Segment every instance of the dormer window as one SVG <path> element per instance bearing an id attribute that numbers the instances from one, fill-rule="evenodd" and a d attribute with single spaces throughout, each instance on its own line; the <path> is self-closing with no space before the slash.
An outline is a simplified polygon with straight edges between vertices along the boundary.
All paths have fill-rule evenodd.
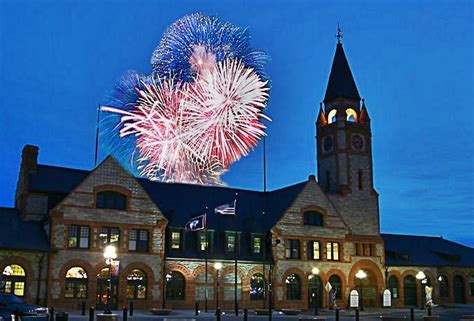
<path id="1" fill-rule="evenodd" d="M 303 213 L 304 219 L 304 225 L 321 226 L 323 226 L 323 214 L 319 212 L 315 211 L 307 211 Z"/>
<path id="2" fill-rule="evenodd" d="M 337 111 L 338 110 L 334 109 L 330 111 L 328 115 L 328 124 L 330 124 L 334 122 L 336 122 L 336 117 Z"/>
<path id="3" fill-rule="evenodd" d="M 346 120 L 350 122 L 357 122 L 357 114 L 355 110 L 351 108 L 347 108 L 349 109 L 346 109 Z"/>
<path id="4" fill-rule="evenodd" d="M 112 209 L 125 210 L 126 206 L 127 196 L 119 192 L 113 191 L 103 191 L 97 193 L 97 199 L 96 206 L 97 208 Z"/>

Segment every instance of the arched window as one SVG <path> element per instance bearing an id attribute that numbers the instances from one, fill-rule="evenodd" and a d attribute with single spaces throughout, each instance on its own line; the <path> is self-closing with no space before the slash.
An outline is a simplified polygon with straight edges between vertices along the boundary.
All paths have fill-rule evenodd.
<path id="1" fill-rule="evenodd" d="M 185 295 L 186 281 L 184 277 L 180 272 L 176 271 L 172 271 L 166 275 L 166 298 L 169 300 L 183 300 L 185 299 Z"/>
<path id="2" fill-rule="evenodd" d="M 206 277 L 205 273 L 202 273 L 196 278 L 195 283 L 195 299 L 198 300 L 203 301 L 205 300 L 206 286 Z M 207 299 L 209 300 L 213 300 L 214 298 L 214 276 L 210 273 L 208 273 L 207 280 Z"/>
<path id="3" fill-rule="evenodd" d="M 351 108 L 347 108 L 349 109 L 346 109 L 346 120 L 350 122 L 357 122 L 357 114 L 355 110 Z"/>
<path id="4" fill-rule="evenodd" d="M 127 198 L 124 194 L 114 191 L 104 191 L 102 192 L 98 192 L 97 195 L 97 200 L 96 207 L 99 208 L 112 209 L 125 210 L 126 208 L 126 202 Z"/>
<path id="5" fill-rule="evenodd" d="M 288 301 L 295 300 L 301 300 L 301 283 L 300 278 L 295 274 L 293 273 L 288 275 L 285 281 L 286 285 L 286 298 Z"/>
<path id="6" fill-rule="evenodd" d="M 461 275 L 456 275 L 453 279 L 453 287 L 454 299 L 454 303 L 464 304 L 466 303 L 465 298 L 465 290 L 464 279 Z"/>
<path id="7" fill-rule="evenodd" d="M 323 214 L 316 211 L 307 211 L 303 213 L 304 217 L 304 224 L 307 225 L 319 226 L 323 226 Z"/>
<path id="8" fill-rule="evenodd" d="M 253 300 L 263 300 L 265 296 L 265 282 L 264 275 L 261 273 L 256 273 L 251 277 L 250 288 L 250 299 Z"/>
<path id="9" fill-rule="evenodd" d="M 87 297 L 88 279 L 86 271 L 81 267 L 71 267 L 67 272 L 65 278 L 65 298 L 80 299 L 86 299 Z"/>
<path id="10" fill-rule="evenodd" d="M 337 111 L 338 110 L 334 109 L 330 111 L 328 115 L 328 124 L 330 124 L 334 122 L 336 122 L 336 117 Z"/>
<path id="11" fill-rule="evenodd" d="M 331 290 L 336 291 L 336 299 L 341 299 L 342 297 L 342 283 L 340 277 L 337 275 L 332 275 L 329 279 L 329 283 L 330 283 L 333 289 Z"/>
<path id="12" fill-rule="evenodd" d="M 224 300 L 234 300 L 235 294 L 235 275 L 233 271 L 224 275 L 223 279 L 224 287 L 223 292 L 224 290 Z M 241 298 L 242 282 L 241 278 L 239 274 L 237 274 L 237 300 L 240 300 Z"/>
<path id="13" fill-rule="evenodd" d="M 470 276 L 469 281 L 470 296 L 474 296 L 474 276 Z"/>
<path id="14" fill-rule="evenodd" d="M 449 297 L 449 286 L 448 281 L 446 276 L 440 276 L 439 279 L 439 283 L 440 297 Z"/>
<path id="15" fill-rule="evenodd" d="M 391 275 L 388 280 L 388 286 L 391 293 L 391 295 L 393 299 L 397 299 L 399 296 L 399 285 L 397 276 Z"/>
<path id="16" fill-rule="evenodd" d="M 12 264 L 5 267 L 3 271 L 3 279 L 5 283 L 4 290 L 5 293 L 10 293 L 14 294 L 18 296 L 25 296 L 25 291 L 26 277 L 25 270 L 20 265 Z"/>
<path id="17" fill-rule="evenodd" d="M 127 295 L 127 299 L 146 299 L 147 289 L 147 279 L 146 275 L 143 271 L 138 269 L 133 269 L 131 273 L 127 275 L 127 290 L 126 288 Z"/>

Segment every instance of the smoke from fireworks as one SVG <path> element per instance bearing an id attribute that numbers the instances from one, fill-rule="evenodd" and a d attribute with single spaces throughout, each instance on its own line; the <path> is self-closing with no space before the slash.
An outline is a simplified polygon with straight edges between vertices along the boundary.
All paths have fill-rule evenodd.
<path id="1" fill-rule="evenodd" d="M 253 51 L 249 46 L 249 36 L 247 32 L 228 23 L 198 14 L 193 14 L 179 20 L 169 28 L 152 57 L 153 73 L 149 77 L 130 72 L 116 88 L 111 103 L 101 110 L 108 113 L 108 126 L 113 116 L 114 130 L 106 129 L 104 135 L 117 145 L 117 138 L 109 138 L 118 134 L 121 156 L 128 155 L 130 165 L 134 172 L 147 177 L 164 181 L 206 184 L 221 184 L 220 177 L 232 163 L 248 153 L 265 133 L 262 118 L 269 120 L 263 113 L 268 97 L 268 82 L 262 78 L 264 57 L 263 53 Z M 128 140 L 128 153 L 123 153 L 127 148 L 120 144 L 121 140 Z M 117 146 L 110 146 L 113 152 Z"/>

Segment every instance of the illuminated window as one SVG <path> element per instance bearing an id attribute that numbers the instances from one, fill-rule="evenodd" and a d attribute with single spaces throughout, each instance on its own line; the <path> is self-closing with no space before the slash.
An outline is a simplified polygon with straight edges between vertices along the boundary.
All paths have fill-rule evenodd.
<path id="1" fill-rule="evenodd" d="M 357 122 L 357 114 L 355 110 L 351 108 L 347 108 L 349 109 L 346 109 L 346 120 L 350 122 Z"/>
<path id="2" fill-rule="evenodd" d="M 175 250 L 179 250 L 181 247 L 181 232 L 179 231 L 172 231 L 171 234 L 171 249 Z"/>
<path id="3" fill-rule="evenodd" d="M 145 230 L 132 229 L 131 231 L 130 229 L 129 240 L 129 251 L 144 252 L 148 252 L 148 232 L 149 231 Z"/>
<path id="4" fill-rule="evenodd" d="M 260 254 L 262 251 L 262 236 L 258 235 L 254 235 L 252 240 L 253 244 L 252 249 L 253 247 L 253 253 L 256 254 Z"/>
<path id="5" fill-rule="evenodd" d="M 205 295 L 206 291 L 206 287 L 207 289 L 207 299 L 212 300 L 213 300 L 214 296 L 214 278 L 212 274 L 208 272 L 207 279 L 207 287 L 206 286 L 206 273 L 202 273 L 196 278 L 195 283 L 195 296 L 196 300 L 203 301 L 204 301 L 206 297 Z"/>
<path id="6" fill-rule="evenodd" d="M 300 279 L 297 275 L 293 273 L 288 275 L 285 281 L 286 287 L 286 298 L 288 301 L 297 300 L 301 300 L 301 283 Z"/>
<path id="7" fill-rule="evenodd" d="M 336 117 L 337 111 L 338 110 L 334 109 L 330 111 L 328 115 L 328 123 L 330 124 L 334 122 L 336 122 Z"/>
<path id="8" fill-rule="evenodd" d="M 181 273 L 176 271 L 172 271 L 166 275 L 166 298 L 169 300 L 185 300 L 186 281 L 184 277 Z"/>
<path id="9" fill-rule="evenodd" d="M 327 242 L 326 245 L 326 254 L 327 260 L 331 260 L 338 261 L 340 258 L 340 254 L 339 243 L 335 242 Z"/>
<path id="10" fill-rule="evenodd" d="M 235 252 L 236 248 L 236 233 L 234 232 L 227 232 L 226 235 L 226 251 L 229 252 Z"/>
<path id="11" fill-rule="evenodd" d="M 126 291 L 127 295 L 127 299 L 146 299 L 147 287 L 147 279 L 146 274 L 142 271 L 138 269 L 134 269 L 127 277 L 127 286 Z"/>
<path id="12" fill-rule="evenodd" d="M 304 224 L 307 225 L 319 226 L 323 226 L 323 214 L 320 213 L 316 211 L 307 211 L 303 213 L 304 217 Z"/>
<path id="13" fill-rule="evenodd" d="M 263 300 L 265 296 L 265 284 L 264 275 L 261 273 L 257 273 L 253 275 L 252 274 L 250 285 L 250 299 L 253 300 Z"/>
<path id="14" fill-rule="evenodd" d="M 318 241 L 310 241 L 307 243 L 308 247 L 308 255 L 309 255 L 308 259 L 313 260 L 320 260 L 320 242 Z"/>
<path id="15" fill-rule="evenodd" d="M 286 254 L 286 258 L 291 259 L 300 259 L 300 242 L 299 240 L 291 239 L 290 240 L 286 240 L 285 244 L 286 248 L 285 249 Z"/>
<path id="16" fill-rule="evenodd" d="M 82 267 L 71 267 L 67 272 L 65 278 L 65 298 L 78 299 L 86 299 L 87 295 L 88 281 L 87 274 Z"/>
<path id="17" fill-rule="evenodd" d="M 101 192 L 97 193 L 97 205 L 96 203 L 97 208 L 113 209 L 124 210 L 126 209 L 126 195 L 123 194 L 115 191 L 103 191 L 105 192 Z"/>
<path id="18" fill-rule="evenodd" d="M 11 293 L 18 296 L 25 296 L 25 290 L 26 276 L 25 271 L 20 265 L 12 264 L 5 267 L 3 271 L 4 293 Z"/>
<path id="19" fill-rule="evenodd" d="M 105 246 L 109 245 L 113 245 L 117 248 L 119 248 L 120 234 L 119 228 L 103 227 L 100 229 L 99 238 L 99 242 L 100 246 L 105 248 Z"/>
<path id="20" fill-rule="evenodd" d="M 89 233 L 90 231 L 88 226 L 71 225 L 68 229 L 68 247 L 71 248 L 78 248 L 85 249 L 89 248 Z"/>

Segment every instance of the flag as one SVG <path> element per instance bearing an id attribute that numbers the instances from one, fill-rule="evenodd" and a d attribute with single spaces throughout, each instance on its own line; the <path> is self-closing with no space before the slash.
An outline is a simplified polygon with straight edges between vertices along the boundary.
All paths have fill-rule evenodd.
<path id="1" fill-rule="evenodd" d="M 216 214 L 229 215 L 234 215 L 236 214 L 235 210 L 236 206 L 236 201 L 232 202 L 234 203 L 224 204 L 219 206 L 214 209 L 214 210 Z"/>
<path id="2" fill-rule="evenodd" d="M 187 222 L 185 226 L 186 231 L 196 231 L 204 229 L 206 226 L 206 214 L 201 215 L 196 217 L 194 217 Z"/>

